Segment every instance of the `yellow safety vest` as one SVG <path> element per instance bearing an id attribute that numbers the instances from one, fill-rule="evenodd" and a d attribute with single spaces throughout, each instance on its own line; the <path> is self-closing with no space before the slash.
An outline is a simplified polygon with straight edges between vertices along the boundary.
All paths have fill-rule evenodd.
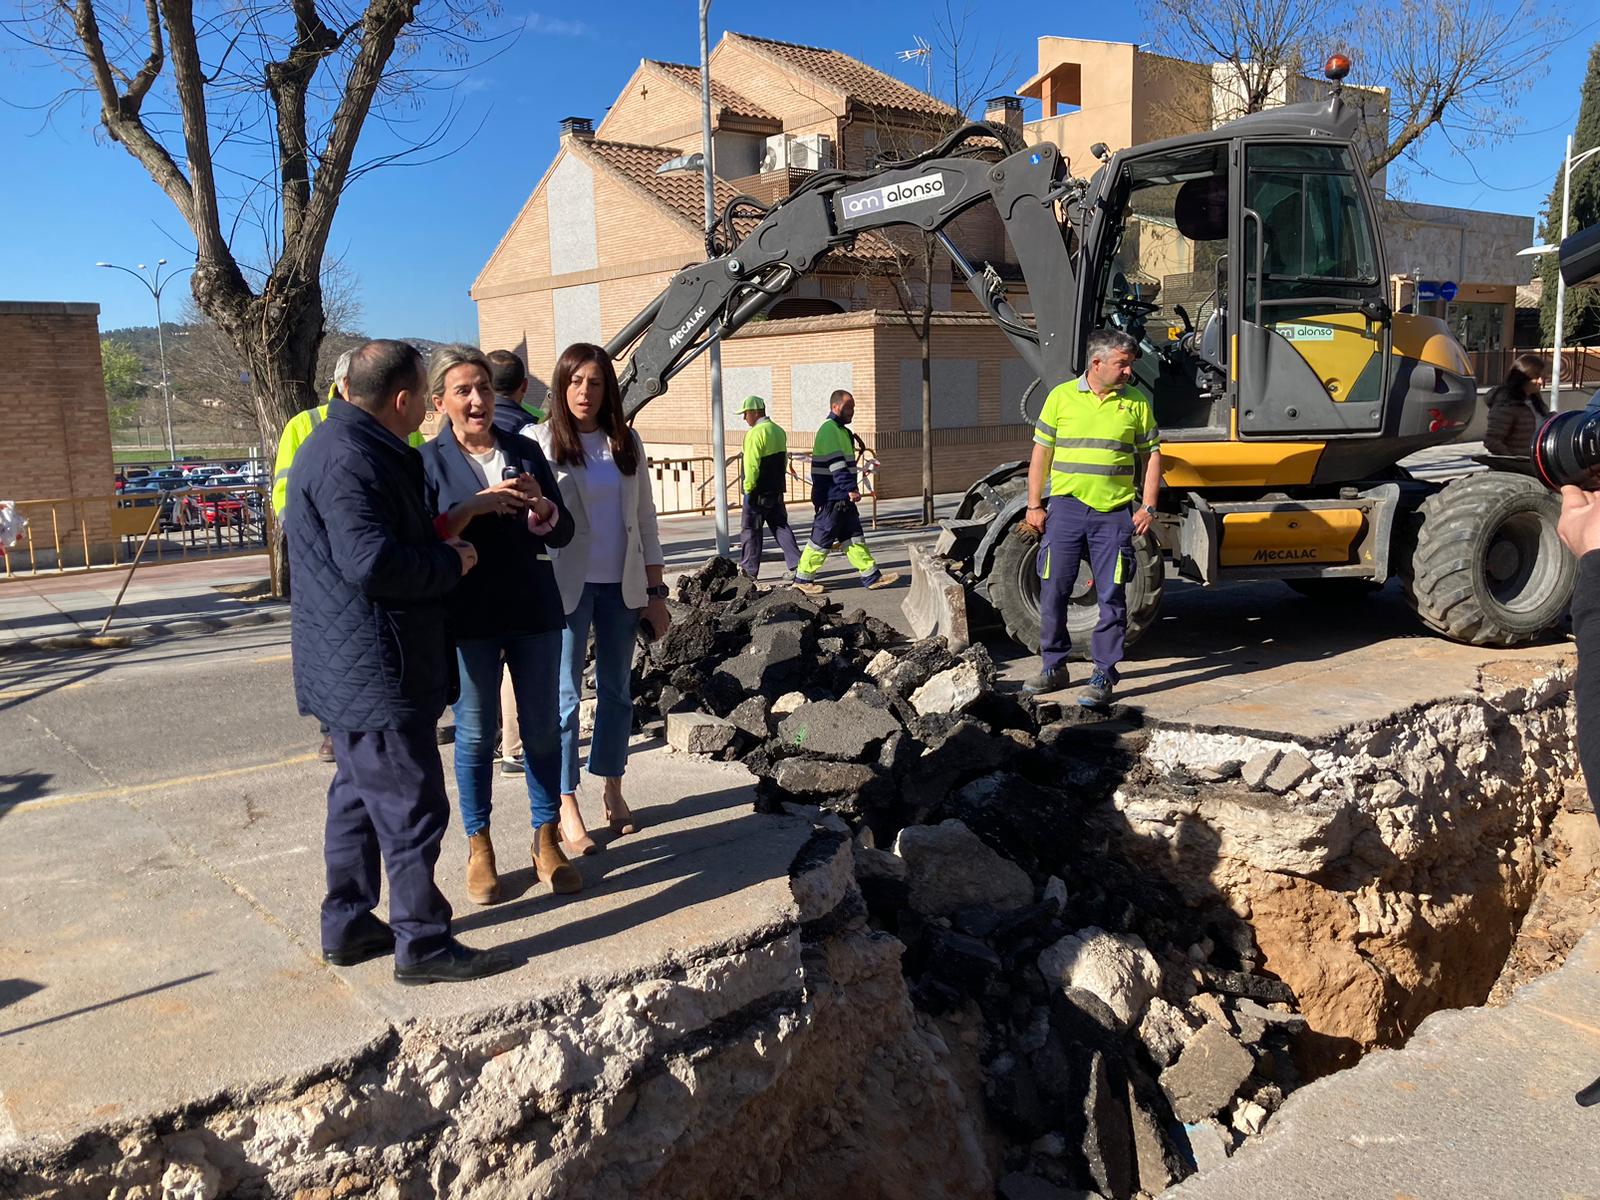
<path id="1" fill-rule="evenodd" d="M 298 451 L 310 435 L 327 417 L 329 405 L 325 403 L 317 408 L 302 411 L 288 422 L 280 436 L 275 458 L 271 499 L 274 515 L 281 519 L 287 502 L 287 490 L 291 467 Z M 426 440 L 418 430 L 407 436 L 408 444 L 414 448 L 422 446 Z"/>
<path id="2" fill-rule="evenodd" d="M 1082 377 L 1057 386 L 1050 392 L 1036 426 L 1034 442 L 1053 450 L 1050 474 L 1043 492 L 1045 496 L 1073 496 L 1097 511 L 1110 512 L 1134 502 L 1136 458 L 1159 450 L 1159 434 L 1149 400 L 1137 389 L 1118 389 L 1103 398 L 1096 396 Z"/>

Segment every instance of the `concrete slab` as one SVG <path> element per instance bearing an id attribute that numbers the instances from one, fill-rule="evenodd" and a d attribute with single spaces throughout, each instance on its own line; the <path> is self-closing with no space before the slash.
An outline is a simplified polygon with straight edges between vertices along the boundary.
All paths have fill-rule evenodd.
<path id="1" fill-rule="evenodd" d="M 202 862 L 175 845 L 158 823 L 122 804 L 108 800 L 12 810 L 0 845 L 0 1015 L 0 1142 L 61 1137 L 98 1124 L 163 1110 L 223 1089 L 276 1079 L 338 1060 L 383 1035 L 387 1025 L 335 975 L 283 937 L 280 931 Z"/>
<path id="2" fill-rule="evenodd" d="M 630 761 L 628 791 L 643 828 L 581 862 L 585 891 L 557 899 L 535 883 L 529 859 L 525 787 L 497 776 L 496 842 L 509 890 L 505 903 L 481 910 L 466 900 L 459 826 L 449 836 L 439 875 L 468 944 L 507 947 L 524 962 L 517 971 L 476 984 L 411 990 L 394 984 L 387 959 L 342 971 L 321 964 L 317 914 L 321 895 L 323 798 L 332 768 L 311 760 L 299 718 L 261 721 L 251 734 L 244 716 L 286 702 L 286 658 L 219 638 L 210 656 L 174 648 L 131 656 L 125 669 L 76 678 L 65 664 L 54 664 L 0 716 L 0 736 L 55 721 L 65 736 L 39 737 L 29 777 L 0 816 L 0 1147 L 52 1144 L 93 1125 L 155 1114 L 222 1089 L 237 1090 L 333 1065 L 409 1022 L 471 1022 L 505 1007 L 557 1004 L 574 990 L 670 969 L 720 948 L 761 940 L 796 920 L 787 869 L 811 828 L 799 819 L 753 815 L 751 777 L 741 767 L 687 759 L 640 740 Z M 121 711 L 126 687 L 204 680 L 220 670 L 236 685 L 214 696 L 213 746 L 183 735 L 182 711 L 170 705 L 114 737 L 81 730 Z M 301 753 L 272 760 L 261 753 L 276 740 Z M 60 767 L 86 761 L 98 787 Z M 234 765 L 216 768 L 217 746 L 234 755 Z M 598 792 L 585 805 L 598 824 Z"/>
<path id="3" fill-rule="evenodd" d="M 1587 935 L 1560 970 L 1519 990 L 1505 1008 L 1461 1010 L 1437 1014 L 1425 1021 L 1403 1050 L 1373 1053 L 1354 1068 L 1295 1092 L 1260 1139 L 1249 1142 L 1230 1163 L 1163 1193 L 1174 1200 L 1347 1200 L 1352 1197 L 1405 1197 L 1409 1200 L 1503 1200 L 1507 1197 L 1558 1197 L 1569 1200 L 1600 1197 L 1600 1158 L 1594 1150 L 1600 1110 L 1579 1108 L 1572 1095 L 1600 1072 L 1600 929 Z"/>
<path id="4" fill-rule="evenodd" d="M 1116 699 L 1143 711 L 1147 719 L 1165 724 L 1233 730 L 1311 740 L 1331 738 L 1354 726 L 1380 720 L 1411 707 L 1470 693 L 1482 668 L 1490 662 L 1548 663 L 1571 656 L 1572 644 L 1563 636 L 1513 650 L 1463 646 L 1422 629 L 1395 583 L 1366 599 L 1341 605 L 1319 603 L 1300 596 L 1276 581 L 1206 589 L 1171 579 L 1156 626 L 1129 650 Z M 1007 662 L 1002 676 L 1019 682 L 1037 668 L 1037 658 L 1020 656 Z M 1088 667 L 1075 663 L 1073 676 L 1079 685 L 1087 678 Z"/>

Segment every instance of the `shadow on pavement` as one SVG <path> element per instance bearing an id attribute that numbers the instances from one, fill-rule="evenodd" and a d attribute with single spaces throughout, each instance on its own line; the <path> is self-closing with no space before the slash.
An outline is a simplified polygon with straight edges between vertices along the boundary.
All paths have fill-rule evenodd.
<path id="1" fill-rule="evenodd" d="M 215 973 L 211 971 L 205 971 L 168 981 L 93 1004 L 87 1005 L 27 1024 L 7 1029 L 0 1030 L 0 1038 L 14 1035 L 70 1019 L 82 1015 L 200 980 Z M 17 1001 L 32 993 L 43 989 L 45 985 L 34 984 L 29 981 L 6 981 L 0 984 L 0 1006 Z M 30 990 L 8 995 L 6 986 L 19 982 Z"/>
<path id="2" fill-rule="evenodd" d="M 755 856 L 735 854 L 730 847 L 758 836 L 773 818 L 753 813 L 686 829 L 655 832 L 672 821 L 705 816 L 752 802 L 749 788 L 741 787 L 684 798 L 671 804 L 635 810 L 652 823 L 637 834 L 610 838 L 603 850 L 579 861 L 586 885 L 573 904 L 538 888 L 531 864 L 502 875 L 507 901 L 461 916 L 453 923 L 456 934 L 493 929 L 551 908 L 553 902 L 579 915 L 584 900 L 667 884 L 646 898 L 610 907 L 511 942 L 494 944 L 524 960 L 615 935 L 700 903 L 723 898 L 773 877 L 772 865 Z M 787 860 L 776 869 L 787 871 Z"/>

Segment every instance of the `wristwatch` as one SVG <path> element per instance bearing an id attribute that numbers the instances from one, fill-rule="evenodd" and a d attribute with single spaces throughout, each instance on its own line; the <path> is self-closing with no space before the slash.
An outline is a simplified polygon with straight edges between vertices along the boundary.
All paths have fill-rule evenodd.
<path id="1" fill-rule="evenodd" d="M 1154 505 L 1144 504 L 1140 506 L 1144 512 L 1153 517 L 1158 514 L 1157 510 Z"/>
<path id="2" fill-rule="evenodd" d="M 664 584 L 660 584 L 647 587 L 646 592 L 647 596 L 652 599 L 667 599 L 670 594 L 670 590 L 668 586 Z"/>

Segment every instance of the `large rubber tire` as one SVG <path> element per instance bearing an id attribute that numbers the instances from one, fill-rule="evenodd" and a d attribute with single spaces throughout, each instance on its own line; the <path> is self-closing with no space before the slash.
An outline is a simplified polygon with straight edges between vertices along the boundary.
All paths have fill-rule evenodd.
<path id="1" fill-rule="evenodd" d="M 1407 598 L 1425 625 L 1459 642 L 1504 647 L 1530 642 L 1555 624 L 1569 605 L 1576 578 L 1577 562 L 1557 537 L 1560 499 L 1532 478 L 1490 470 L 1456 479 L 1425 500 L 1411 523 L 1409 545 L 1401 545 L 1401 567 Z"/>
<path id="2" fill-rule="evenodd" d="M 1036 566 L 1040 541 L 1017 522 L 1000 541 L 987 579 L 989 598 L 1013 639 L 1034 654 L 1040 650 L 1039 600 L 1041 583 Z M 1124 643 L 1131 646 L 1157 619 L 1165 576 L 1164 564 L 1157 540 L 1148 534 L 1134 539 L 1135 560 L 1134 573 L 1127 587 L 1128 620 Z M 1068 629 L 1071 645 L 1070 659 L 1087 660 L 1092 632 L 1098 621 L 1098 609 L 1087 561 L 1082 564 L 1069 608 Z"/>

